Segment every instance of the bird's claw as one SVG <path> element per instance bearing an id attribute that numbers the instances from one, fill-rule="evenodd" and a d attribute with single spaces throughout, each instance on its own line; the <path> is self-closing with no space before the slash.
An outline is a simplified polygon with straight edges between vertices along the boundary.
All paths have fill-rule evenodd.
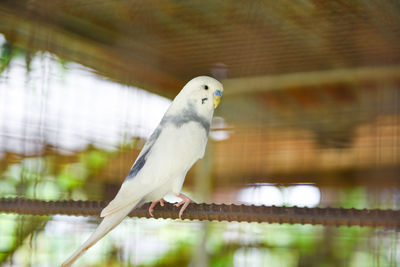
<path id="1" fill-rule="evenodd" d="M 175 204 L 173 204 L 177 207 L 178 207 L 182 206 L 179 212 L 179 218 L 182 219 L 183 212 L 184 212 L 187 207 L 192 201 L 192 200 L 185 195 L 183 194 L 176 194 L 176 196 L 182 199 L 182 201 Z M 163 199 L 162 199 L 152 202 L 148 210 L 151 217 L 155 217 L 153 215 L 154 208 L 159 202 L 161 206 L 164 206 L 165 204 L 165 200 Z"/>
<path id="2" fill-rule="evenodd" d="M 177 207 L 183 206 L 182 207 L 179 212 L 179 218 L 182 219 L 182 216 L 184 211 L 187 207 L 192 201 L 192 200 L 185 195 L 183 194 L 176 194 L 177 197 L 182 198 L 182 201 L 178 203 L 174 204 Z"/>
<path id="3" fill-rule="evenodd" d="M 182 202 L 179 202 L 175 204 L 174 205 L 174 206 L 179 207 L 186 202 L 184 201 L 180 201 Z"/>
<path id="4" fill-rule="evenodd" d="M 165 202 L 165 200 L 163 199 L 158 200 L 153 202 L 152 203 L 149 208 L 149 215 L 150 213 L 151 217 L 155 217 L 153 215 L 154 207 L 158 204 L 156 203 L 160 203 L 161 206 L 164 206 Z"/>

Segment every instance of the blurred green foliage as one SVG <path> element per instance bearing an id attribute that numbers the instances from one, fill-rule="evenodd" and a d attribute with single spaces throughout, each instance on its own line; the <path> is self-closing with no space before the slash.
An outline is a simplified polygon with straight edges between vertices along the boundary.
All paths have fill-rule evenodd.
<path id="1" fill-rule="evenodd" d="M 27 52 L 23 50 L 13 46 L 11 43 L 6 41 L 0 45 L 0 74 L 6 70 L 9 66 L 12 60 L 17 57 L 21 56 L 22 57 L 26 56 L 25 57 L 27 64 L 27 70 L 29 70 L 30 62 L 29 57 L 31 56 Z"/>
<path id="2" fill-rule="evenodd" d="M 9 164 L 6 170 L 0 177 L 0 197 L 20 197 L 47 200 L 57 200 L 69 197 L 64 193 L 68 192 L 71 196 L 75 192 L 83 199 L 87 198 L 84 189 L 85 183 L 90 179 L 91 175 L 100 169 L 105 166 L 112 153 L 99 150 L 90 149 L 80 152 L 77 162 L 67 163 L 60 167 L 55 165 L 57 163 L 52 156 L 34 157 L 22 159 L 20 163 Z M 23 243 L 26 238 L 41 230 L 51 217 L 39 217 L 19 215 L 0 215 L 0 263 L 5 262 Z"/>

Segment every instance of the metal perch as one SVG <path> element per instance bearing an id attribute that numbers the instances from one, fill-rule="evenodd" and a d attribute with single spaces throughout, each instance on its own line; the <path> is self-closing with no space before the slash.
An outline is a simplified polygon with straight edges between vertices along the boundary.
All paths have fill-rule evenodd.
<path id="1" fill-rule="evenodd" d="M 185 211 L 183 215 L 183 219 L 196 220 L 221 221 L 254 222 L 300 224 L 306 224 L 330 226 L 364 226 L 375 227 L 396 228 L 400 227 L 400 211 L 396 210 L 379 210 L 331 208 L 309 208 L 265 206 L 213 204 L 198 204 L 192 203 Z M 107 201 L 46 201 L 16 198 L 0 198 L 0 212 L 36 215 L 52 215 L 59 214 L 81 216 L 98 216 L 102 208 L 106 206 Z M 172 204 L 166 203 L 164 207 L 157 206 L 154 211 L 154 218 L 177 219 L 178 215 L 179 209 Z M 150 218 L 148 211 L 150 203 L 143 204 L 143 206 L 132 211 L 128 216 L 135 217 L 143 217 Z"/>

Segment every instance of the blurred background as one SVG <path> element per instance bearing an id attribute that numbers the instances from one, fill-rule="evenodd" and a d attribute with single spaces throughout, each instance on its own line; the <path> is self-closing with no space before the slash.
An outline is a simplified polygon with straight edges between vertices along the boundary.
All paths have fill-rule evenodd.
<path id="1" fill-rule="evenodd" d="M 0 2 L 0 197 L 19 197 L 44 200 L 109 200 L 113 198 L 147 138 L 158 123 L 173 98 L 187 81 L 198 75 L 209 75 L 220 79 L 225 86 L 224 96 L 215 114 L 205 158 L 198 162 L 187 176 L 183 190 L 197 202 L 312 207 L 334 207 L 368 209 L 400 209 L 400 3 L 396 1 L 330 1 L 324 0 L 272 1 L 178 1 L 94 0 L 82 1 L 8 0 Z M 365 266 L 400 266 L 399 234 L 396 230 L 362 227 L 331 227 L 304 225 L 182 221 L 128 218 L 80 259 L 76 266 Z M 99 222 L 98 217 L 50 216 L 34 216 L 2 213 L 0 217 L 0 266 L 57 266 L 89 236 Z M 172 196 L 166 196 L 172 202 L 177 200 Z"/>

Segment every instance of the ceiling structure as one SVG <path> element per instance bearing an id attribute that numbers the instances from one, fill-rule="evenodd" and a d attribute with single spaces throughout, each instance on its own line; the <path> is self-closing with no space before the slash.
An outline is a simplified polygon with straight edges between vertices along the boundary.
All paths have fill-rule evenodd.
<path id="1" fill-rule="evenodd" d="M 278 1 L 132 1 L 122 0 L 114 1 L 92 0 L 83 2 L 78 0 L 26 1 L 3 1 L 0 5 L 0 30 L 11 43 L 35 50 L 50 51 L 62 57 L 88 66 L 110 78 L 150 90 L 163 91 L 165 95 L 175 95 L 187 80 L 198 75 L 212 75 L 228 80 L 227 93 L 238 77 L 245 85 L 248 78 L 254 79 L 297 73 L 314 73 L 312 79 L 318 82 L 337 82 L 326 77 L 327 71 L 355 70 L 371 67 L 390 67 L 399 79 L 400 59 L 400 4 L 396 1 Z M 261 79 L 260 83 L 270 88 L 275 87 L 272 83 L 278 81 Z M 250 88 L 241 86 L 234 90 L 245 92 Z"/>
<path id="2" fill-rule="evenodd" d="M 21 0 L 17 1 L 1 1 L 0 6 L 0 31 L 11 44 L 36 52 L 47 51 L 90 68 L 100 75 L 121 83 L 135 86 L 172 98 L 188 79 L 200 75 L 211 75 L 222 80 L 225 87 L 224 98 L 217 115 L 222 116 L 231 127 L 230 139 L 217 143 L 215 150 L 219 156 L 216 170 L 219 176 L 262 177 L 290 177 L 289 172 L 303 166 L 304 177 L 317 176 L 336 167 L 345 173 L 355 167 L 363 171 L 372 163 L 380 162 L 379 169 L 383 166 L 395 167 L 393 177 L 397 175 L 400 162 L 400 145 L 398 141 L 400 94 L 400 1 L 328 1 L 324 0 L 280 1 L 130 1 L 126 0 L 106 1 L 102 0 L 72 1 Z M 260 162 L 255 159 L 240 163 L 243 169 L 248 166 L 247 172 L 221 173 L 221 166 L 239 166 L 236 157 L 220 152 L 234 149 L 245 155 L 258 155 Z M 291 145 L 293 161 L 275 156 L 284 150 L 275 142 Z M 393 158 L 365 158 L 359 155 L 375 155 L 378 148 L 383 154 L 394 147 Z M 377 146 L 363 151 L 370 140 Z M 354 165 L 339 165 L 337 158 Z M 387 146 L 382 146 L 381 139 L 391 140 Z M 267 156 L 266 152 L 274 150 L 279 152 Z M 383 129 L 378 136 L 374 128 Z M 313 170 L 316 161 L 321 168 Z M 342 149 L 335 152 L 330 149 Z"/>

